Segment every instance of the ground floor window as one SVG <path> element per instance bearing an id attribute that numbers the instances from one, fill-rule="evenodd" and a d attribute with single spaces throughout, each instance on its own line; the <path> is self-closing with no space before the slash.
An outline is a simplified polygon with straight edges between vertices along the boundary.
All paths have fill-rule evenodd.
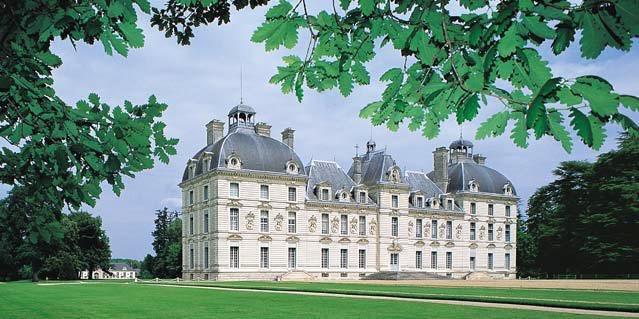
<path id="1" fill-rule="evenodd" d="M 204 247 L 204 268 L 209 268 L 209 247 Z"/>
<path id="2" fill-rule="evenodd" d="M 510 268 L 510 253 L 505 253 L 504 266 L 505 269 L 509 270 Z"/>
<path id="3" fill-rule="evenodd" d="M 416 251 L 416 264 L 415 268 L 420 269 L 422 269 L 422 251 Z"/>
<path id="4" fill-rule="evenodd" d="M 489 270 L 493 270 L 494 268 L 493 257 L 493 253 L 488 253 L 488 268 Z"/>
<path id="5" fill-rule="evenodd" d="M 362 249 L 359 250 L 358 260 L 359 268 L 363 269 L 366 268 L 366 250 Z"/>
<path id="6" fill-rule="evenodd" d="M 346 249 L 341 249 L 340 252 L 340 268 L 348 268 L 348 250 Z"/>
<path id="7" fill-rule="evenodd" d="M 233 247 L 230 247 L 230 253 L 229 264 L 230 268 L 239 268 L 239 247 L 235 246 L 231 246 Z"/>
<path id="8" fill-rule="evenodd" d="M 288 250 L 288 268 L 296 268 L 296 248 L 292 247 L 289 247 Z"/>
<path id="9" fill-rule="evenodd" d="M 446 268 L 448 269 L 452 269 L 452 262 L 453 256 L 452 252 L 446 252 Z"/>
<path id="10" fill-rule="evenodd" d="M 432 251 L 431 254 L 431 268 L 433 269 L 437 269 L 437 253 L 436 251 Z"/>
<path id="11" fill-rule="evenodd" d="M 476 264 L 476 260 L 474 256 L 471 256 L 469 262 L 469 266 L 470 270 L 475 270 Z"/>
<path id="12" fill-rule="evenodd" d="M 260 247 L 260 267 L 265 269 L 268 268 L 269 268 L 269 248 L 267 247 Z"/>
<path id="13" fill-rule="evenodd" d="M 194 269 L 194 251 L 192 243 L 190 246 L 189 253 L 189 265 L 190 269 Z"/>
<path id="14" fill-rule="evenodd" d="M 321 268 L 325 268 L 325 269 L 329 268 L 329 249 L 327 248 L 322 248 L 321 251 Z"/>
<path id="15" fill-rule="evenodd" d="M 390 256 L 390 265 L 391 271 L 398 271 L 399 269 L 399 254 L 395 253 L 392 253 Z"/>

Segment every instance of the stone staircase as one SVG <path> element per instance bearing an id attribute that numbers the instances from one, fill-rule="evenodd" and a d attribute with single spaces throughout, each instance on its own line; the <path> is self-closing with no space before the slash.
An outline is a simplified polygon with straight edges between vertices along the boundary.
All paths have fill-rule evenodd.
<path id="1" fill-rule="evenodd" d="M 411 272 L 401 271 L 403 272 L 395 271 L 383 271 L 374 273 L 362 278 L 362 280 L 428 280 L 447 279 L 451 279 L 444 275 L 435 273 L 423 272 Z"/>
<path id="2" fill-rule="evenodd" d="M 305 271 L 289 271 L 277 277 L 276 276 L 276 281 L 311 281 L 316 279 L 316 277 L 312 275 Z"/>

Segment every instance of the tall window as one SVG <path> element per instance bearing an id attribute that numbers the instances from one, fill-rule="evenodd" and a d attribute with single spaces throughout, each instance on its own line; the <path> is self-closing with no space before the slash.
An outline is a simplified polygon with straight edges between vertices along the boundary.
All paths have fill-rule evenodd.
<path id="1" fill-rule="evenodd" d="M 269 212 L 266 210 L 262 210 L 260 213 L 260 231 L 263 232 L 269 232 Z"/>
<path id="2" fill-rule="evenodd" d="M 492 204 L 488 204 L 488 214 L 489 216 L 493 216 L 494 214 L 494 205 Z"/>
<path id="3" fill-rule="evenodd" d="M 476 223 L 472 222 L 470 224 L 470 240 L 476 240 Z"/>
<path id="4" fill-rule="evenodd" d="M 511 266 L 510 265 L 510 253 L 505 253 L 504 264 L 504 268 L 508 270 L 509 270 Z"/>
<path id="5" fill-rule="evenodd" d="M 469 262 L 469 267 L 471 271 L 474 271 L 476 266 L 476 258 L 475 256 L 471 256 Z"/>
<path id="6" fill-rule="evenodd" d="M 471 204 L 470 202 L 471 214 L 476 214 L 476 203 L 472 202 Z"/>
<path id="7" fill-rule="evenodd" d="M 452 269 L 452 263 L 453 253 L 451 252 L 446 252 L 446 268 L 448 269 Z"/>
<path id="8" fill-rule="evenodd" d="M 208 211 L 205 211 L 204 215 L 203 216 L 203 227 L 204 233 L 208 233 L 209 231 L 209 216 Z"/>
<path id="9" fill-rule="evenodd" d="M 321 217 L 321 230 L 322 234 L 328 234 L 329 232 L 329 215 L 324 213 Z"/>
<path id="10" fill-rule="evenodd" d="M 235 246 L 231 246 L 230 249 L 230 254 L 229 263 L 230 268 L 239 268 L 239 247 Z"/>
<path id="11" fill-rule="evenodd" d="M 422 269 L 422 259 L 423 259 L 422 255 L 422 251 L 416 251 L 416 264 L 415 268 L 420 269 Z"/>
<path id="12" fill-rule="evenodd" d="M 344 268 L 344 269 L 348 268 L 348 250 L 346 249 L 341 249 L 340 252 L 340 268 Z"/>
<path id="13" fill-rule="evenodd" d="M 358 255 L 358 265 L 360 269 L 365 269 L 366 267 L 366 250 L 364 249 L 360 249 Z"/>
<path id="14" fill-rule="evenodd" d="M 433 269 L 437 269 L 437 253 L 436 251 L 432 251 L 431 254 L 431 268 Z"/>
<path id="15" fill-rule="evenodd" d="M 437 239 L 437 227 L 438 223 L 437 220 L 432 220 L 431 225 L 431 235 L 432 239 Z"/>
<path id="16" fill-rule="evenodd" d="M 267 185 L 261 185 L 260 188 L 260 199 L 268 200 L 269 198 L 269 186 Z"/>
<path id="17" fill-rule="evenodd" d="M 329 189 L 324 188 L 322 189 L 321 190 L 321 200 L 324 201 L 328 201 L 330 197 L 329 194 Z"/>
<path id="18" fill-rule="evenodd" d="M 416 219 L 415 228 L 416 226 L 416 237 L 418 238 L 422 238 L 423 236 L 423 232 L 422 219 Z"/>
<path id="19" fill-rule="evenodd" d="M 239 209 L 237 208 L 231 208 L 230 211 L 230 230 L 234 231 L 238 231 L 239 229 Z"/>
<path id="20" fill-rule="evenodd" d="M 447 209 L 449 210 L 453 210 L 453 200 L 449 199 L 447 201 Z"/>
<path id="21" fill-rule="evenodd" d="M 194 219 L 193 215 L 190 215 L 189 220 L 189 231 L 190 235 L 193 235 L 194 233 Z"/>
<path id="22" fill-rule="evenodd" d="M 288 215 L 288 232 L 291 233 L 296 233 L 296 213 L 294 212 L 289 212 Z"/>
<path id="23" fill-rule="evenodd" d="M 391 229 L 392 233 L 391 235 L 396 237 L 397 235 L 398 237 L 398 226 L 399 228 L 398 221 L 398 217 L 392 217 L 391 221 L 392 225 Z"/>
<path id="24" fill-rule="evenodd" d="M 340 218 L 340 231 L 341 235 L 347 235 L 348 233 L 348 219 L 347 215 L 341 215 Z"/>
<path id="25" fill-rule="evenodd" d="M 194 269 L 194 249 L 192 244 L 190 245 L 189 254 L 189 263 L 190 269 Z"/>
<path id="26" fill-rule="evenodd" d="M 239 183 L 232 182 L 234 183 L 230 183 L 230 197 L 237 198 L 239 198 L 240 194 L 239 187 Z"/>
<path id="27" fill-rule="evenodd" d="M 360 191 L 359 194 L 359 202 L 361 203 L 365 203 L 367 202 L 366 197 L 366 192 Z"/>
<path id="28" fill-rule="evenodd" d="M 288 250 L 288 268 L 296 268 L 296 248 L 292 247 L 289 247 Z"/>
<path id="29" fill-rule="evenodd" d="M 361 236 L 365 236 L 366 234 L 366 216 L 359 216 L 359 235 Z"/>
<path id="30" fill-rule="evenodd" d="M 296 188 L 294 187 L 289 187 L 288 190 L 288 201 L 291 202 L 296 202 L 297 200 L 296 192 Z"/>
<path id="31" fill-rule="evenodd" d="M 267 247 L 260 247 L 260 267 L 265 269 L 269 268 L 269 248 Z"/>
<path id="32" fill-rule="evenodd" d="M 511 206 L 507 205 L 506 207 L 505 205 L 505 216 L 510 217 L 511 215 Z"/>
<path id="33" fill-rule="evenodd" d="M 209 187 L 208 185 L 204 185 L 203 190 L 203 198 L 204 200 L 208 200 L 209 198 Z"/>
<path id="34" fill-rule="evenodd" d="M 193 190 L 190 190 L 189 193 L 189 203 L 190 205 L 194 204 L 194 194 Z"/>
<path id="35" fill-rule="evenodd" d="M 417 196 L 416 199 L 416 206 L 420 208 L 423 208 L 424 206 L 424 200 L 422 196 Z"/>
<path id="36" fill-rule="evenodd" d="M 398 206 L 398 195 L 392 195 L 392 206 L 393 208 L 397 208 Z"/>
<path id="37" fill-rule="evenodd" d="M 493 241 L 494 239 L 494 225 L 492 224 L 488 224 L 488 239 L 489 241 Z"/>
<path id="38" fill-rule="evenodd" d="M 446 239 L 452 239 L 452 221 L 446 221 Z"/>
<path id="39" fill-rule="evenodd" d="M 206 246 L 204 248 L 204 268 L 209 268 L 209 248 L 210 247 Z"/>
<path id="40" fill-rule="evenodd" d="M 494 266 L 493 259 L 493 253 L 488 253 L 488 268 L 489 270 L 493 270 Z"/>
<path id="41" fill-rule="evenodd" d="M 322 248 L 321 251 L 321 268 L 328 269 L 329 267 L 329 249 L 327 248 Z"/>
<path id="42" fill-rule="evenodd" d="M 510 242 L 511 240 L 511 229 L 510 225 L 505 225 L 505 240 L 506 242 Z"/>

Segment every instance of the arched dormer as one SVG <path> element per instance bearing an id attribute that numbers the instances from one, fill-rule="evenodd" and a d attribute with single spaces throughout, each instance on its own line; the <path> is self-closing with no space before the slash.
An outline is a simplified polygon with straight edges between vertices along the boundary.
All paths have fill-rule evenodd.
<path id="1" fill-rule="evenodd" d="M 388 170 L 387 174 L 388 176 L 388 180 L 393 183 L 401 183 L 401 172 L 398 166 L 393 166 Z"/>
<path id="2" fill-rule="evenodd" d="M 350 202 L 350 194 L 347 190 L 342 188 L 336 194 L 336 199 L 341 202 Z"/>
<path id="3" fill-rule="evenodd" d="M 291 160 L 286 163 L 286 171 L 288 174 L 292 174 L 295 175 L 299 174 L 299 168 L 297 164 L 292 160 Z"/>
<path id="4" fill-rule="evenodd" d="M 472 192 L 479 192 L 479 186 L 478 182 L 473 179 L 468 182 L 468 189 Z"/>
<path id="5" fill-rule="evenodd" d="M 507 195 L 513 195 L 513 189 L 511 184 L 510 183 L 506 183 L 503 187 L 504 194 Z"/>
<path id="6" fill-rule="evenodd" d="M 232 169 L 237 169 L 237 170 L 241 169 L 241 165 L 242 163 L 240 158 L 237 154 L 233 153 L 231 153 L 227 158 L 226 160 L 227 168 Z"/>

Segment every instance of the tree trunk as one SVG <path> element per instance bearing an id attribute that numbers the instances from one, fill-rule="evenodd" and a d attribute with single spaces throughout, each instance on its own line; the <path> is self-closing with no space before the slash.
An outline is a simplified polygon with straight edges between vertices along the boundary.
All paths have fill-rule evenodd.
<path id="1" fill-rule="evenodd" d="M 93 273 L 94 269 L 91 267 L 89 267 L 88 270 L 88 278 L 89 280 L 93 280 Z"/>
<path id="2" fill-rule="evenodd" d="M 38 274 L 40 270 L 40 267 L 38 263 L 34 261 L 34 262 L 31 263 L 32 271 L 32 282 L 39 282 L 39 278 Z"/>

